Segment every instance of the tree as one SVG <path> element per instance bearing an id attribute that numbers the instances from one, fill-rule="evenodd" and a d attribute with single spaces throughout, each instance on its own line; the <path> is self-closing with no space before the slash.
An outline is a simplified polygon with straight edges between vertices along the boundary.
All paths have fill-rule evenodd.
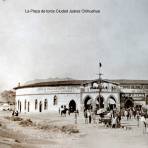
<path id="1" fill-rule="evenodd" d="M 6 102 L 10 104 L 15 104 L 15 95 L 16 95 L 15 91 L 10 90 L 6 90 L 4 91 L 0 94 L 2 101 Z"/>

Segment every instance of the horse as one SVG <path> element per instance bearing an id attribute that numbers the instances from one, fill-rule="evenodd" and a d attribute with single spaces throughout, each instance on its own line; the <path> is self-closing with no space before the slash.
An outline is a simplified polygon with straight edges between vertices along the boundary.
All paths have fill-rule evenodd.
<path id="1" fill-rule="evenodd" d="M 68 109 L 66 108 L 62 110 L 61 111 L 61 115 L 62 117 L 63 113 L 66 118 L 66 113 Z"/>

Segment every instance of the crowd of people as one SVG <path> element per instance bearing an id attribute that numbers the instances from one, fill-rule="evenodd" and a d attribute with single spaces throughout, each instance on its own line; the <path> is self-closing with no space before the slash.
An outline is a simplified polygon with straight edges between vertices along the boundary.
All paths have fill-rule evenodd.
<path id="1" fill-rule="evenodd" d="M 18 116 L 19 114 L 17 110 L 13 110 L 12 112 L 12 116 Z"/>
<path id="2" fill-rule="evenodd" d="M 112 109 L 107 111 L 100 112 L 98 113 L 99 110 L 93 110 L 93 109 L 89 107 L 90 108 L 84 108 L 83 115 L 84 113 L 84 119 L 85 124 L 92 124 L 104 123 L 107 127 L 116 128 L 124 127 L 121 123 L 123 120 L 128 122 L 128 121 L 132 120 L 132 119 L 137 121 L 137 126 L 139 126 L 140 120 L 143 125 L 144 129 L 144 133 L 147 130 L 148 126 L 148 124 L 146 120 L 146 117 L 148 117 L 148 112 L 146 112 L 141 108 L 133 107 L 125 108 L 121 108 L 120 111 L 115 108 Z M 77 123 L 77 117 L 79 116 L 79 112 L 80 111 L 76 110 L 72 112 L 70 108 L 68 110 L 65 106 L 61 111 L 59 108 L 59 113 L 62 117 L 64 115 L 66 117 L 67 111 L 69 116 L 72 113 L 74 113 L 75 119 L 75 123 Z"/>
<path id="3" fill-rule="evenodd" d="M 131 108 L 128 108 L 124 109 L 126 108 L 121 109 L 121 112 L 122 116 L 126 117 L 127 119 L 128 120 L 132 118 L 137 118 L 138 119 L 141 117 L 139 116 L 146 115 L 146 113 L 142 110 L 144 109 L 140 108 L 130 107 Z"/>
<path id="4" fill-rule="evenodd" d="M 139 126 L 139 122 L 140 120 L 143 124 L 144 126 L 144 130 L 145 132 L 147 127 L 148 125 L 148 124 L 146 120 L 146 119 L 148 116 L 148 112 L 145 112 L 142 108 L 130 107 L 131 108 L 123 109 L 121 110 L 122 116 L 126 118 L 127 121 L 133 118 L 137 120 L 137 126 Z"/>
<path id="5" fill-rule="evenodd" d="M 143 122 L 143 124 L 145 128 L 145 131 L 148 125 L 148 123 L 146 121 L 147 113 L 144 112 L 142 108 L 130 107 L 128 108 L 123 108 L 119 111 L 116 110 L 116 108 L 107 112 L 102 113 L 98 114 L 90 109 L 84 109 L 84 112 L 85 124 L 98 123 L 103 122 L 104 124 L 113 128 L 116 128 L 121 127 L 121 120 L 124 120 L 122 119 L 129 121 L 127 120 L 133 119 L 137 120 L 137 126 L 139 126 L 139 121 Z"/>
<path id="6" fill-rule="evenodd" d="M 120 125 L 121 117 L 121 116 L 120 112 L 115 111 L 117 110 L 112 110 L 106 113 L 107 112 L 104 112 L 97 114 L 96 111 L 92 111 L 91 109 L 84 109 L 84 113 L 85 123 L 87 124 L 104 122 L 107 126 L 112 126 L 114 129 L 115 127 Z"/>

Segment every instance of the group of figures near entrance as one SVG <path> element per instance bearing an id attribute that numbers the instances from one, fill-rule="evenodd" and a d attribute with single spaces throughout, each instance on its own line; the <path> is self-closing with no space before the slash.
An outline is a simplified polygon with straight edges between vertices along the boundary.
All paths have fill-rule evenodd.
<path id="1" fill-rule="evenodd" d="M 105 111 L 101 113 L 101 112 L 98 114 L 91 109 L 84 109 L 84 112 L 85 124 L 98 123 L 103 123 L 108 127 L 117 128 L 124 127 L 121 125 L 121 121 L 123 120 L 127 120 L 127 121 L 131 119 L 136 120 L 137 120 L 137 126 L 139 126 L 139 121 L 142 121 L 143 124 L 145 129 L 147 128 L 148 124 L 147 122 L 146 124 L 146 118 L 148 118 L 148 111 L 146 112 L 141 108 L 131 107 L 133 108 L 129 107 L 131 108 L 123 108 L 119 111 L 116 109 L 115 109 L 109 111 Z"/>
<path id="2" fill-rule="evenodd" d="M 107 126 L 115 128 L 116 127 L 120 127 L 121 115 L 119 111 L 118 113 L 118 111 L 114 109 L 115 110 L 105 111 L 105 112 L 95 113 L 97 112 L 90 109 L 84 109 L 84 113 L 85 123 L 86 124 L 90 123 L 89 124 L 93 123 L 95 124 L 99 123 L 103 123 Z M 97 111 L 99 112 L 101 110 L 103 110 L 101 109 L 99 110 Z"/>
<path id="3" fill-rule="evenodd" d="M 139 127 L 139 120 L 142 118 L 146 118 L 144 119 L 148 118 L 148 110 L 144 110 L 143 108 L 131 107 L 130 108 L 126 108 L 125 110 L 125 108 L 121 109 L 121 112 L 122 116 L 123 116 L 128 120 L 133 118 L 137 120 L 137 124 Z"/>

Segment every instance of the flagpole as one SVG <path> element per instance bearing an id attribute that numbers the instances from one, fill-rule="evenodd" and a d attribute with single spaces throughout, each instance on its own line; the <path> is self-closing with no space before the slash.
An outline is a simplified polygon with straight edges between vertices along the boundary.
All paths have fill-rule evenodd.
<path id="1" fill-rule="evenodd" d="M 99 110 L 101 106 L 100 104 L 101 96 L 101 69 L 102 65 L 100 61 L 99 62 Z"/>

